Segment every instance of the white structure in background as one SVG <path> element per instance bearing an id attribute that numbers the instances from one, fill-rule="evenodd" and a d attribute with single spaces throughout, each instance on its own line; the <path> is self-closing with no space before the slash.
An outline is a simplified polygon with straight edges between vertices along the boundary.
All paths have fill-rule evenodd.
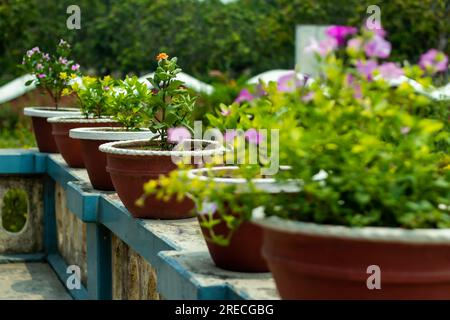
<path id="1" fill-rule="evenodd" d="M 33 84 L 29 86 L 25 86 L 26 82 L 35 78 L 31 74 L 27 74 L 15 79 L 1 87 L 0 88 L 0 105 L 7 102 L 15 99 L 30 91 L 35 89 L 35 85 Z"/>
<path id="2" fill-rule="evenodd" d="M 206 93 L 207 94 L 211 94 L 214 90 L 213 86 L 212 86 L 201 81 L 185 73 L 182 72 L 177 75 L 176 79 L 184 82 L 188 88 L 190 88 L 198 92 Z M 148 78 L 152 77 L 154 73 L 150 73 L 143 76 L 139 77 L 139 81 L 145 83 L 147 83 L 150 87 L 151 85 L 146 78 Z"/>
<path id="3" fill-rule="evenodd" d="M 295 72 L 294 70 L 278 69 L 277 70 L 273 70 L 267 71 L 253 77 L 247 81 L 247 84 L 255 85 L 259 83 L 260 81 L 261 80 L 266 83 L 273 81 L 276 82 L 281 78 L 284 76 L 291 75 Z M 304 74 L 297 72 L 297 76 L 299 80 L 303 80 L 305 78 Z M 310 77 L 307 82 L 308 85 L 312 80 Z"/>
<path id="4" fill-rule="evenodd" d="M 297 25 L 296 28 L 295 57 L 295 62 L 298 69 L 301 73 L 310 75 L 313 77 L 317 76 L 317 62 L 315 57 L 312 52 L 306 52 L 305 49 L 310 45 L 313 40 L 320 41 L 326 39 L 325 29 L 329 26 L 321 25 Z"/>

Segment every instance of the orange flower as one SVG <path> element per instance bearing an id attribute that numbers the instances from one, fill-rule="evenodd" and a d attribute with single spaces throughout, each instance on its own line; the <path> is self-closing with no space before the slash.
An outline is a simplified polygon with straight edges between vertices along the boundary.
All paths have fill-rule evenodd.
<path id="1" fill-rule="evenodd" d="M 159 61 L 164 59 L 168 59 L 170 57 L 165 53 L 160 53 L 156 56 L 156 60 Z"/>

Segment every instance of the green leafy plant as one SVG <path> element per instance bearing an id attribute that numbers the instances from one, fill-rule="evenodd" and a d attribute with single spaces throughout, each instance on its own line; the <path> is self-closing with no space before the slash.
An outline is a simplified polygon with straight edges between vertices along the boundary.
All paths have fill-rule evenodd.
<path id="1" fill-rule="evenodd" d="M 158 139 L 159 146 L 166 151 L 172 147 L 172 143 L 168 134 L 169 129 L 180 127 L 189 128 L 192 132 L 191 123 L 191 117 L 195 104 L 195 97 L 191 97 L 183 82 L 175 79 L 177 75 L 182 70 L 177 64 L 177 57 L 169 59 L 169 55 L 161 53 L 157 56 L 158 66 L 153 76 L 147 79 L 153 87 L 146 106 L 145 111 L 149 127 L 152 132 L 158 134 L 152 139 Z"/>
<path id="2" fill-rule="evenodd" d="M 114 88 L 115 81 L 109 76 L 102 78 L 98 78 L 86 76 L 82 78 L 81 85 L 77 81 L 71 85 L 71 89 L 67 88 L 63 90 L 62 95 L 68 95 L 72 93 L 75 93 L 78 99 L 81 111 L 86 118 L 90 116 L 98 118 L 109 114 L 108 97 L 108 92 Z"/>
<path id="3" fill-rule="evenodd" d="M 58 108 L 58 104 L 61 98 L 64 89 L 68 89 L 73 80 L 77 78 L 80 74 L 79 70 L 80 66 L 72 60 L 68 60 L 71 52 L 70 44 L 61 39 L 57 47 L 54 55 L 42 52 L 37 46 L 27 51 L 23 58 L 21 68 L 35 76 L 35 79 L 28 81 L 26 85 L 34 84 L 43 87 L 54 101 L 55 108 Z"/>
<path id="4" fill-rule="evenodd" d="M 142 126 L 144 122 L 144 111 L 148 104 L 148 97 L 152 94 L 147 85 L 139 81 L 137 77 L 133 76 L 134 77 L 127 77 L 123 80 L 119 80 L 113 90 L 107 90 L 107 104 L 109 105 L 112 118 L 128 130 L 136 130 Z"/>

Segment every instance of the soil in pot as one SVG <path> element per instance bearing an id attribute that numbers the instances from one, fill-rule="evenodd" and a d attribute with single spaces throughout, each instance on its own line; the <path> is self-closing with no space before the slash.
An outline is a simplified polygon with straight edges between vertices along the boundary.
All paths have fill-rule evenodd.
<path id="1" fill-rule="evenodd" d="M 149 140 L 135 140 L 137 141 L 121 142 L 115 146 L 110 144 L 100 146 L 100 150 L 107 153 L 107 170 L 110 174 L 114 187 L 125 206 L 135 218 L 160 219 L 181 219 L 193 217 L 192 210 L 194 207 L 193 201 L 187 198 L 180 202 L 175 199 L 172 199 L 166 202 L 158 199 L 154 196 L 150 196 L 145 199 L 143 206 L 137 206 L 135 201 L 143 195 L 143 185 L 150 180 L 157 180 L 161 175 L 165 175 L 176 169 L 177 165 L 172 161 L 171 151 L 160 151 L 146 150 L 149 145 Z M 206 151 L 195 151 L 196 154 L 211 154 L 218 151 L 211 150 Z"/>
<path id="2" fill-rule="evenodd" d="M 33 129 L 39 151 L 47 153 L 58 153 L 59 151 L 54 138 L 52 134 L 52 128 L 51 124 L 46 121 L 50 117 L 54 117 L 68 115 L 72 114 L 73 115 L 79 114 L 78 109 L 71 108 L 58 108 L 58 110 L 48 107 L 40 107 L 38 108 L 25 108 L 25 114 L 31 117 Z"/>
<path id="3" fill-rule="evenodd" d="M 117 124 L 113 120 L 107 119 L 97 119 L 75 118 L 57 118 L 53 119 L 48 119 L 52 126 L 52 132 L 59 151 L 69 167 L 76 168 L 85 168 L 82 153 L 81 142 L 77 139 L 70 138 L 69 133 L 71 129 L 83 127 L 93 127 L 116 126 Z"/>
<path id="4" fill-rule="evenodd" d="M 450 243 L 434 243 L 429 240 L 409 242 L 389 239 L 385 236 L 374 239 L 367 237 L 355 238 L 320 235 L 282 230 L 265 225 L 264 230 L 263 255 L 267 260 L 282 299 L 450 299 Z M 377 287 L 376 268 L 379 268 L 379 290 Z"/>
<path id="5" fill-rule="evenodd" d="M 221 246 L 209 240 L 210 236 L 210 230 L 201 227 L 210 254 L 215 264 L 220 268 L 227 270 L 241 272 L 268 272 L 268 266 L 261 253 L 263 236 L 261 227 L 249 221 L 245 221 L 236 229 L 232 235 L 228 246 Z M 225 222 L 215 225 L 213 230 L 216 235 L 220 235 L 227 237 L 230 231 Z M 220 219 L 219 215 L 216 213 L 213 218 Z M 199 222 L 201 222 L 202 216 L 198 215 Z"/>

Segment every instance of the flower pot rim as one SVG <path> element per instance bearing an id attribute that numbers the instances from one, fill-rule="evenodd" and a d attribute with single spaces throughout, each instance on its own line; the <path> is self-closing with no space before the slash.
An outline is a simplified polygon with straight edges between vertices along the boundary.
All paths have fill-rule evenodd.
<path id="1" fill-rule="evenodd" d="M 135 139 L 137 140 L 119 141 L 111 142 L 100 145 L 99 150 L 102 152 L 109 154 L 121 155 L 134 156 L 172 156 L 178 157 L 189 156 L 205 156 L 220 155 L 224 153 L 225 149 L 219 142 L 210 140 L 194 139 L 186 139 L 182 141 L 187 142 L 205 142 L 215 147 L 212 149 L 193 150 L 183 151 L 177 150 L 173 151 L 161 150 L 144 150 L 128 149 L 123 147 L 141 146 L 144 145 L 150 141 L 149 139 Z"/>
<path id="2" fill-rule="evenodd" d="M 81 112 L 76 108 L 68 108 L 64 107 L 57 110 L 56 109 L 52 110 L 51 111 L 52 107 L 45 107 L 41 106 L 43 107 L 28 107 L 24 108 L 24 115 L 32 117 L 49 118 L 63 116 L 76 116 L 81 115 Z"/>
<path id="3" fill-rule="evenodd" d="M 414 244 L 443 244 L 450 245 L 450 229 L 407 229 L 392 227 L 350 227 L 346 226 L 321 224 L 284 219 L 274 216 L 261 219 L 252 219 L 253 222 L 260 225 L 265 228 L 277 231 L 280 231 L 292 234 L 306 234 L 304 235 L 332 238 L 336 238 L 360 241 L 383 242 L 388 242 Z"/>
<path id="4" fill-rule="evenodd" d="M 251 180 L 257 189 L 269 193 L 295 193 L 301 191 L 301 187 L 298 181 L 291 180 L 283 182 L 279 182 L 274 178 L 256 178 Z M 211 178 L 200 174 L 202 173 L 212 171 L 237 170 L 239 166 L 216 166 L 218 167 L 192 169 L 187 171 L 187 177 L 190 179 L 198 179 L 202 181 L 210 180 Z M 235 191 L 238 193 L 243 193 L 248 192 L 248 181 L 244 178 L 235 178 L 213 177 L 212 180 L 217 183 L 223 185 L 234 185 L 240 187 Z M 280 166 L 281 171 L 290 169 L 290 166 Z"/>
<path id="5" fill-rule="evenodd" d="M 67 116 L 51 117 L 47 119 L 47 122 L 52 123 L 116 123 L 116 121 L 109 117 L 95 118 L 87 118 L 83 116 L 69 115 Z"/>
<path id="6" fill-rule="evenodd" d="M 69 130 L 69 136 L 72 138 L 84 140 L 98 140 L 115 141 L 119 141 L 141 139 L 149 139 L 156 135 L 149 130 L 145 128 L 141 128 L 137 131 L 126 131 L 124 127 L 88 127 L 86 128 L 77 128 Z"/>

